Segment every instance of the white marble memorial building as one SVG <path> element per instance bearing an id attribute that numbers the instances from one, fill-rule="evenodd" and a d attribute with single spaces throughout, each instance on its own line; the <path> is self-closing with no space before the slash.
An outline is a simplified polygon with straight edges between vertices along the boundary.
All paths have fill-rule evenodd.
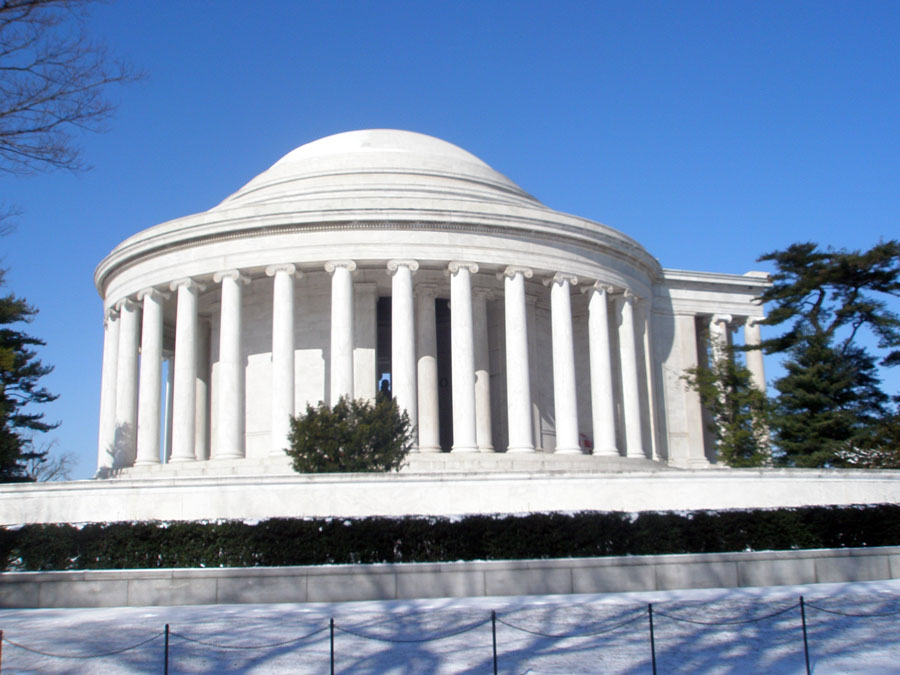
<path id="1" fill-rule="evenodd" d="M 338 134 L 298 147 L 211 210 L 153 226 L 120 243 L 100 264 L 94 277 L 105 306 L 98 465 L 102 473 L 176 472 L 190 463 L 262 466 L 284 456 L 290 416 L 319 401 L 334 402 L 341 395 L 372 399 L 381 385 L 389 389 L 417 426 L 417 453 L 508 453 L 548 453 L 658 461 L 675 467 L 700 468 L 715 460 L 698 397 L 684 386 L 680 375 L 705 355 L 710 334 L 727 338 L 740 327 L 747 342 L 758 340 L 763 309 L 752 300 L 766 286 L 765 274 L 734 275 L 664 269 L 639 243 L 610 227 L 548 208 L 473 155 L 440 139 L 406 131 L 370 130 Z M 748 363 L 759 383 L 765 383 L 759 352 Z"/>

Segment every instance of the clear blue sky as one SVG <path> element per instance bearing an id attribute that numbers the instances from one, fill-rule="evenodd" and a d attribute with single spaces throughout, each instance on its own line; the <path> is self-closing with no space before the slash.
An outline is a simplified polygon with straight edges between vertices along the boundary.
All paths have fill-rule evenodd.
<path id="1" fill-rule="evenodd" d="M 761 253 L 810 239 L 838 247 L 863 248 L 900 234 L 900 2 L 435 2 L 129 2 L 121 0 L 93 8 L 89 28 L 117 54 L 147 71 L 146 81 L 110 93 L 119 106 L 106 134 L 78 137 L 91 171 L 77 175 L 61 172 L 25 177 L 0 176 L 0 199 L 23 208 L 16 232 L 0 240 L 9 288 L 41 309 L 30 331 L 48 341 L 41 358 L 57 368 L 45 383 L 61 397 L 46 413 L 63 425 L 47 436 L 81 458 L 74 477 L 89 477 L 95 469 L 102 334 L 102 306 L 92 280 L 95 265 L 123 238 L 162 221 L 208 209 L 295 147 L 325 135 L 360 128 L 402 128 L 438 136 L 472 152 L 553 208 L 597 220 L 632 235 L 668 268 L 740 273 L 765 268 L 754 261 Z M 885 387 L 897 393 L 897 373 Z"/>

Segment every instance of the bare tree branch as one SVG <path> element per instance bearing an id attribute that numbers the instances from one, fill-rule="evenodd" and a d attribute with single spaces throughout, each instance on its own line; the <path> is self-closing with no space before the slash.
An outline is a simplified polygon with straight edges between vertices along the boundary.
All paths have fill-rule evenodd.
<path id="1" fill-rule="evenodd" d="M 85 168 L 73 135 L 77 130 L 100 131 L 115 106 L 104 96 L 108 86 L 134 81 L 143 75 L 129 65 L 110 56 L 106 47 L 93 41 L 85 29 L 85 10 L 94 0 L 0 0 L 0 172 L 19 174 L 54 168 L 77 170 Z"/>

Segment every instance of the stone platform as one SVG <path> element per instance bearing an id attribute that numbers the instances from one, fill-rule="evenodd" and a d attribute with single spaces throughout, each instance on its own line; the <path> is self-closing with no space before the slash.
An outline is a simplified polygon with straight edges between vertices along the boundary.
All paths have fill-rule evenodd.
<path id="1" fill-rule="evenodd" d="M 536 452 L 532 453 L 411 453 L 400 474 L 517 473 L 559 474 L 564 473 L 610 473 L 678 471 L 662 463 L 642 458 L 610 457 Z M 120 469 L 103 477 L 115 479 L 171 478 L 197 476 L 215 476 L 298 475 L 292 470 L 288 456 L 270 456 L 259 459 L 239 459 L 145 465 Z"/>
<path id="2" fill-rule="evenodd" d="M 605 469 L 588 459 L 576 457 L 564 460 L 584 463 L 594 470 L 538 470 L 539 463 L 552 457 L 529 460 L 512 459 L 513 465 L 504 467 L 501 460 L 470 457 L 453 469 L 414 472 L 412 464 L 405 472 L 386 474 L 293 474 L 285 464 L 270 467 L 270 473 L 243 474 L 235 465 L 233 474 L 224 473 L 228 466 L 220 465 L 216 474 L 186 472 L 212 470 L 212 463 L 185 464 L 174 473 L 165 473 L 165 467 L 128 472 L 111 479 L 57 483 L 0 485 L 0 525 L 40 523 L 152 520 L 256 520 L 275 517 L 458 516 L 474 514 L 599 510 L 613 511 L 689 510 L 844 504 L 900 503 L 900 472 L 848 470 L 665 470 L 655 464 L 638 471 L 617 471 L 615 462 Z M 501 461 L 496 471 L 474 471 L 465 463 Z M 528 461 L 539 462 L 535 466 L 523 468 Z"/>

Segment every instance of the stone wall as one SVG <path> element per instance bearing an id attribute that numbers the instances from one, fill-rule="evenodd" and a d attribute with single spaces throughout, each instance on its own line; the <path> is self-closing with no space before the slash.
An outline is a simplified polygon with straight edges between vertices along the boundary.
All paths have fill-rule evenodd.
<path id="1" fill-rule="evenodd" d="M 817 550 L 542 560 L 361 565 L 337 565 L 264 568 L 125 570 L 3 573 L 0 577 L 0 608 L 41 608 L 293 602 L 328 602 L 419 598 L 596 593 L 864 581 L 900 578 L 900 546 L 865 549 L 821 549 Z"/>

